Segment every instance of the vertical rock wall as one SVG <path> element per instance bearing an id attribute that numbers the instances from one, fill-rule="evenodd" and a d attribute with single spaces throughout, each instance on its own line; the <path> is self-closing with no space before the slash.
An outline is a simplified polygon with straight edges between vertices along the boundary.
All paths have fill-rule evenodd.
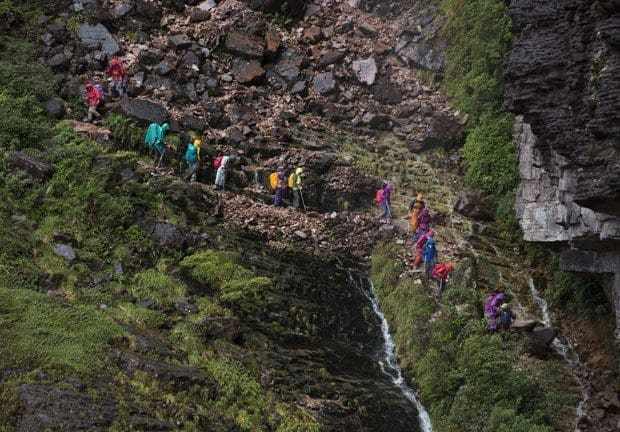
<path id="1" fill-rule="evenodd" d="M 520 168 L 521 184 L 517 191 L 516 210 L 526 240 L 541 243 L 561 252 L 561 265 L 564 270 L 605 274 L 610 297 L 616 308 L 616 316 L 620 318 L 620 48 L 620 1 L 558 0 L 550 3 L 534 0 L 512 0 L 509 5 L 513 23 L 514 45 L 505 58 L 506 68 L 505 79 L 509 108 L 518 115 L 515 138 L 520 150 Z M 618 319 L 616 336 L 620 339 L 620 319 Z"/>

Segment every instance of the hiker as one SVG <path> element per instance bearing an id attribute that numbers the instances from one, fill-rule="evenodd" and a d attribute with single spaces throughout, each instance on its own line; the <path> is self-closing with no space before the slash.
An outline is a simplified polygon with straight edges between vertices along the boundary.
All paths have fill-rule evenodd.
<path id="1" fill-rule="evenodd" d="M 411 217 L 410 223 L 411 233 L 415 233 L 418 227 L 418 218 L 422 209 L 425 207 L 424 196 L 420 192 L 414 199 L 410 205 Z"/>
<path id="2" fill-rule="evenodd" d="M 125 93 L 125 82 L 127 73 L 125 65 L 123 61 L 115 57 L 109 64 L 106 72 L 111 76 L 112 82 L 110 90 L 116 92 L 119 98 L 123 97 Z"/>
<path id="3" fill-rule="evenodd" d="M 436 265 L 432 272 L 432 277 L 437 281 L 439 292 L 442 293 L 446 288 L 447 280 L 450 274 L 454 269 L 451 263 L 441 263 Z"/>
<path id="4" fill-rule="evenodd" d="M 188 176 L 191 182 L 196 182 L 196 174 L 200 157 L 200 149 L 201 141 L 198 139 L 193 140 L 195 141 L 189 143 L 185 155 L 185 159 L 188 165 L 188 169 L 189 173 Z"/>
<path id="5" fill-rule="evenodd" d="M 380 219 L 385 217 L 386 218 L 392 219 L 393 217 L 391 210 L 391 192 L 393 189 L 392 183 L 384 183 L 382 187 L 382 195 L 381 193 L 379 204 L 381 208 L 381 212 L 379 216 Z"/>
<path id="6" fill-rule="evenodd" d="M 423 247 L 423 260 L 425 264 L 425 274 L 426 280 L 430 280 L 432 276 L 432 272 L 435 267 L 435 263 L 437 258 L 437 252 L 435 244 L 435 240 L 433 237 L 429 237 Z"/>
<path id="7" fill-rule="evenodd" d="M 302 181 L 303 169 L 299 166 L 289 177 L 288 186 L 292 189 L 293 193 L 293 207 L 298 210 L 302 204 L 305 210 L 305 204 L 303 199 L 302 190 Z"/>
<path id="8" fill-rule="evenodd" d="M 285 170 L 284 166 L 279 166 L 277 170 L 276 175 L 275 193 L 273 205 L 278 207 L 281 203 L 282 195 L 287 185 Z"/>
<path id="9" fill-rule="evenodd" d="M 422 236 L 421 235 L 415 244 L 416 250 L 416 256 L 412 264 L 417 267 L 422 261 L 423 257 L 423 248 L 426 244 L 427 240 L 434 237 L 434 231 L 430 230 Z"/>
<path id="10" fill-rule="evenodd" d="M 516 317 L 515 313 L 510 309 L 507 303 L 503 303 L 500 307 L 499 318 L 499 322 L 502 333 L 502 338 L 505 342 L 509 338 L 511 327 L 513 321 Z"/>
<path id="11" fill-rule="evenodd" d="M 429 211 L 427 207 L 423 207 L 425 208 L 422 208 L 417 221 L 418 226 L 418 230 L 424 232 L 428 231 L 433 224 L 434 224 L 434 220 L 430 215 Z"/>
<path id="12" fill-rule="evenodd" d="M 162 163 L 165 151 L 165 136 L 169 129 L 169 124 L 165 123 L 161 126 L 156 123 L 152 123 L 147 129 L 145 136 L 144 142 L 149 148 L 154 149 L 157 155 L 156 158 L 156 169 Z"/>
<path id="13" fill-rule="evenodd" d="M 229 156 L 219 155 L 214 164 L 214 168 L 217 164 L 217 170 L 216 174 L 215 183 L 214 181 L 215 186 L 221 190 L 225 190 L 226 172 L 226 168 L 229 161 Z M 219 160 L 219 164 L 215 163 Z"/>
<path id="14" fill-rule="evenodd" d="M 494 333 L 497 329 L 497 318 L 499 314 L 499 310 L 498 305 L 502 302 L 504 298 L 504 294 L 500 292 L 500 291 L 497 287 L 494 292 L 486 298 L 484 305 L 484 310 L 489 319 L 489 329 L 490 333 Z"/>
<path id="15" fill-rule="evenodd" d="M 102 99 L 102 92 L 99 87 L 96 86 L 91 83 L 86 83 L 86 95 L 88 107 L 88 111 L 87 120 L 92 123 L 95 118 L 99 119 L 101 116 L 97 109 Z"/>

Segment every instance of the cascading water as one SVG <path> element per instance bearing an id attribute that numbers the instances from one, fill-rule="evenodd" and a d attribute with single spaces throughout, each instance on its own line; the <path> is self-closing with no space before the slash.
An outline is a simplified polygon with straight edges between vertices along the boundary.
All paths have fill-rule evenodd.
<path id="1" fill-rule="evenodd" d="M 551 344 L 555 351 L 562 357 L 564 361 L 569 367 L 574 378 L 579 385 L 581 396 L 581 400 L 576 408 L 576 419 L 574 425 L 574 432 L 581 432 L 578 423 L 581 418 L 586 416 L 585 406 L 589 398 L 589 395 L 581 378 L 576 372 L 583 370 L 582 364 L 577 354 L 573 353 L 571 357 L 568 348 L 557 336 Z M 546 327 L 551 327 L 552 323 L 547 302 L 540 294 L 536 287 L 533 279 L 530 275 L 526 273 L 529 290 L 532 297 L 539 307 L 541 311 L 541 321 Z M 524 271 L 517 268 L 517 265 L 506 257 L 497 249 L 495 245 L 490 245 L 498 257 L 506 261 L 512 270 L 519 273 Z M 510 290 L 511 295 L 517 300 L 518 304 L 522 307 L 515 294 Z"/>
<path id="2" fill-rule="evenodd" d="M 395 353 L 395 346 L 389 331 L 389 326 L 387 320 L 379 307 L 378 301 L 373 283 L 370 280 L 370 285 L 368 290 L 362 290 L 370 301 L 374 312 L 381 321 L 381 329 L 383 337 L 382 357 L 379 363 L 382 372 L 389 377 L 393 384 L 398 387 L 406 398 L 415 405 L 418 411 L 419 422 L 422 432 L 433 432 L 432 425 L 429 414 L 417 398 L 413 390 L 407 386 L 398 363 Z"/>
<path id="3" fill-rule="evenodd" d="M 579 420 L 586 415 L 585 407 L 588 400 L 589 396 L 582 379 L 578 376 L 577 371 L 583 370 L 583 366 L 577 354 L 570 355 L 567 346 L 557 337 L 551 342 L 554 349 L 570 367 L 574 378 L 579 384 L 582 399 L 579 403 L 576 409 L 576 418 L 574 428 L 574 432 L 582 432 L 578 425 Z M 548 309 L 548 304 L 546 300 L 541 297 L 539 292 L 536 287 L 533 279 L 528 274 L 528 286 L 533 299 L 537 302 L 541 310 L 542 317 L 541 321 L 545 326 L 550 327 L 552 323 Z"/>

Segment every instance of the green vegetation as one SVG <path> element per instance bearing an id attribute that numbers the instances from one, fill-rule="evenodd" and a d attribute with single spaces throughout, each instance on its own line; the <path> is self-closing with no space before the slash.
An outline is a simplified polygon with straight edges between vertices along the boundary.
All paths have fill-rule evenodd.
<path id="1" fill-rule="evenodd" d="M 442 297 L 443 306 L 439 307 L 428 295 L 429 286 L 415 284 L 411 278 L 398 278 L 404 269 L 397 257 L 397 246 L 384 244 L 377 247 L 373 256 L 371 276 L 375 284 L 382 308 L 390 323 L 402 368 L 419 384 L 423 401 L 430 413 L 436 431 L 494 431 L 542 431 L 564 430 L 564 424 L 575 403 L 574 390 L 565 379 L 562 362 L 551 359 L 543 363 L 519 356 L 520 342 L 515 334 L 506 343 L 497 335 L 488 335 L 487 324 L 479 307 L 484 301 L 485 291 L 461 284 L 457 273 L 464 275 L 464 270 L 457 267 L 452 283 Z"/>
<path id="2" fill-rule="evenodd" d="M 553 303 L 556 306 L 571 313 L 592 318 L 610 313 L 609 302 L 604 292 L 600 278 L 572 273 L 562 272 L 559 267 L 559 259 L 556 255 L 541 247 L 530 243 L 525 244 L 527 257 L 537 274 L 537 285 Z"/>
<path id="3" fill-rule="evenodd" d="M 102 143 L 74 132 L 68 124 L 45 117 L 40 103 L 53 96 L 55 85 L 52 71 L 36 62 L 33 46 L 16 40 L 2 39 L 4 50 L 0 55 L 0 162 L 4 162 L 10 150 L 19 150 L 48 161 L 55 167 L 50 178 L 40 183 L 24 172 L 0 170 L 0 370 L 11 372 L 0 393 L 0 424 L 10 428 L 20 417 L 19 386 L 25 382 L 67 388 L 65 377 L 79 378 L 85 385 L 85 392 L 96 399 L 100 395 L 114 398 L 123 414 L 110 430 L 131 430 L 126 420 L 138 407 L 153 418 L 182 425 L 183 430 L 204 430 L 206 423 L 217 430 L 304 432 L 320 430 L 314 420 L 260 384 L 260 372 L 254 361 L 241 363 L 237 358 L 254 359 L 252 353 L 226 340 L 205 338 L 205 327 L 210 320 L 249 314 L 261 308 L 273 281 L 244 267 L 240 256 L 232 252 L 207 250 L 188 257 L 181 266 L 182 252 L 158 249 L 144 228 L 146 221 L 166 220 L 180 225 L 189 232 L 187 221 L 208 221 L 203 194 L 191 194 L 186 183 L 162 177 L 147 183 L 121 180 L 119 172 L 136 168 L 143 131 L 135 122 L 114 114 L 105 120 L 116 138 L 112 143 Z M 140 350 L 141 339 L 132 332 L 143 332 L 165 345 L 170 354 L 149 352 L 147 357 L 174 365 L 183 359 L 206 377 L 208 385 L 169 382 L 145 371 L 128 372 L 112 360 L 116 352 Z M 56 243 L 70 244 L 78 256 L 71 262 L 52 252 Z M 190 299 L 199 311 L 187 317 L 176 310 L 175 302 Z M 210 292 L 193 295 L 184 274 L 195 284 L 209 284 Z M 154 300 L 152 308 L 139 307 L 137 300 Z M 115 274 L 113 264 L 122 262 L 123 274 Z M 195 227 L 202 232 L 208 229 L 208 223 Z M 267 342 L 261 339 L 253 343 L 264 347 Z M 1 2 L 0 15 L 5 12 L 6 2 Z"/>
<path id="4" fill-rule="evenodd" d="M 512 193 L 518 182 L 517 159 L 517 150 L 512 140 L 514 116 L 507 111 L 503 104 L 502 73 L 502 56 L 509 49 L 512 38 L 509 30 L 510 20 L 506 4 L 497 0 L 441 0 L 441 9 L 447 20 L 442 32 L 448 44 L 444 90 L 451 95 L 452 105 L 469 115 L 468 132 L 463 154 L 466 167 L 465 180 L 470 187 L 483 189 L 495 196 L 499 204 L 496 220 L 501 221 L 506 231 L 513 231 L 517 226 L 514 217 L 506 209 L 514 201 Z"/>

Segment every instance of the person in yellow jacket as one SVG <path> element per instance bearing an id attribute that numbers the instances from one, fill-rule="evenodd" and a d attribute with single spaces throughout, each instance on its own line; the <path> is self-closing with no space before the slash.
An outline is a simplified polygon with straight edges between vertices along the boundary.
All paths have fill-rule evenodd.
<path id="1" fill-rule="evenodd" d="M 410 223 L 411 233 L 415 233 L 417 229 L 418 225 L 418 220 L 421 210 L 425 207 L 424 198 L 423 194 L 419 193 L 413 200 L 409 208 L 411 212 L 411 218 Z"/>
<path id="2" fill-rule="evenodd" d="M 303 169 L 299 166 L 295 171 L 295 172 L 291 174 L 292 178 L 292 184 L 291 188 L 293 192 L 293 207 L 297 209 L 302 205 L 305 209 L 305 205 L 303 200 L 302 191 L 302 183 Z"/>

